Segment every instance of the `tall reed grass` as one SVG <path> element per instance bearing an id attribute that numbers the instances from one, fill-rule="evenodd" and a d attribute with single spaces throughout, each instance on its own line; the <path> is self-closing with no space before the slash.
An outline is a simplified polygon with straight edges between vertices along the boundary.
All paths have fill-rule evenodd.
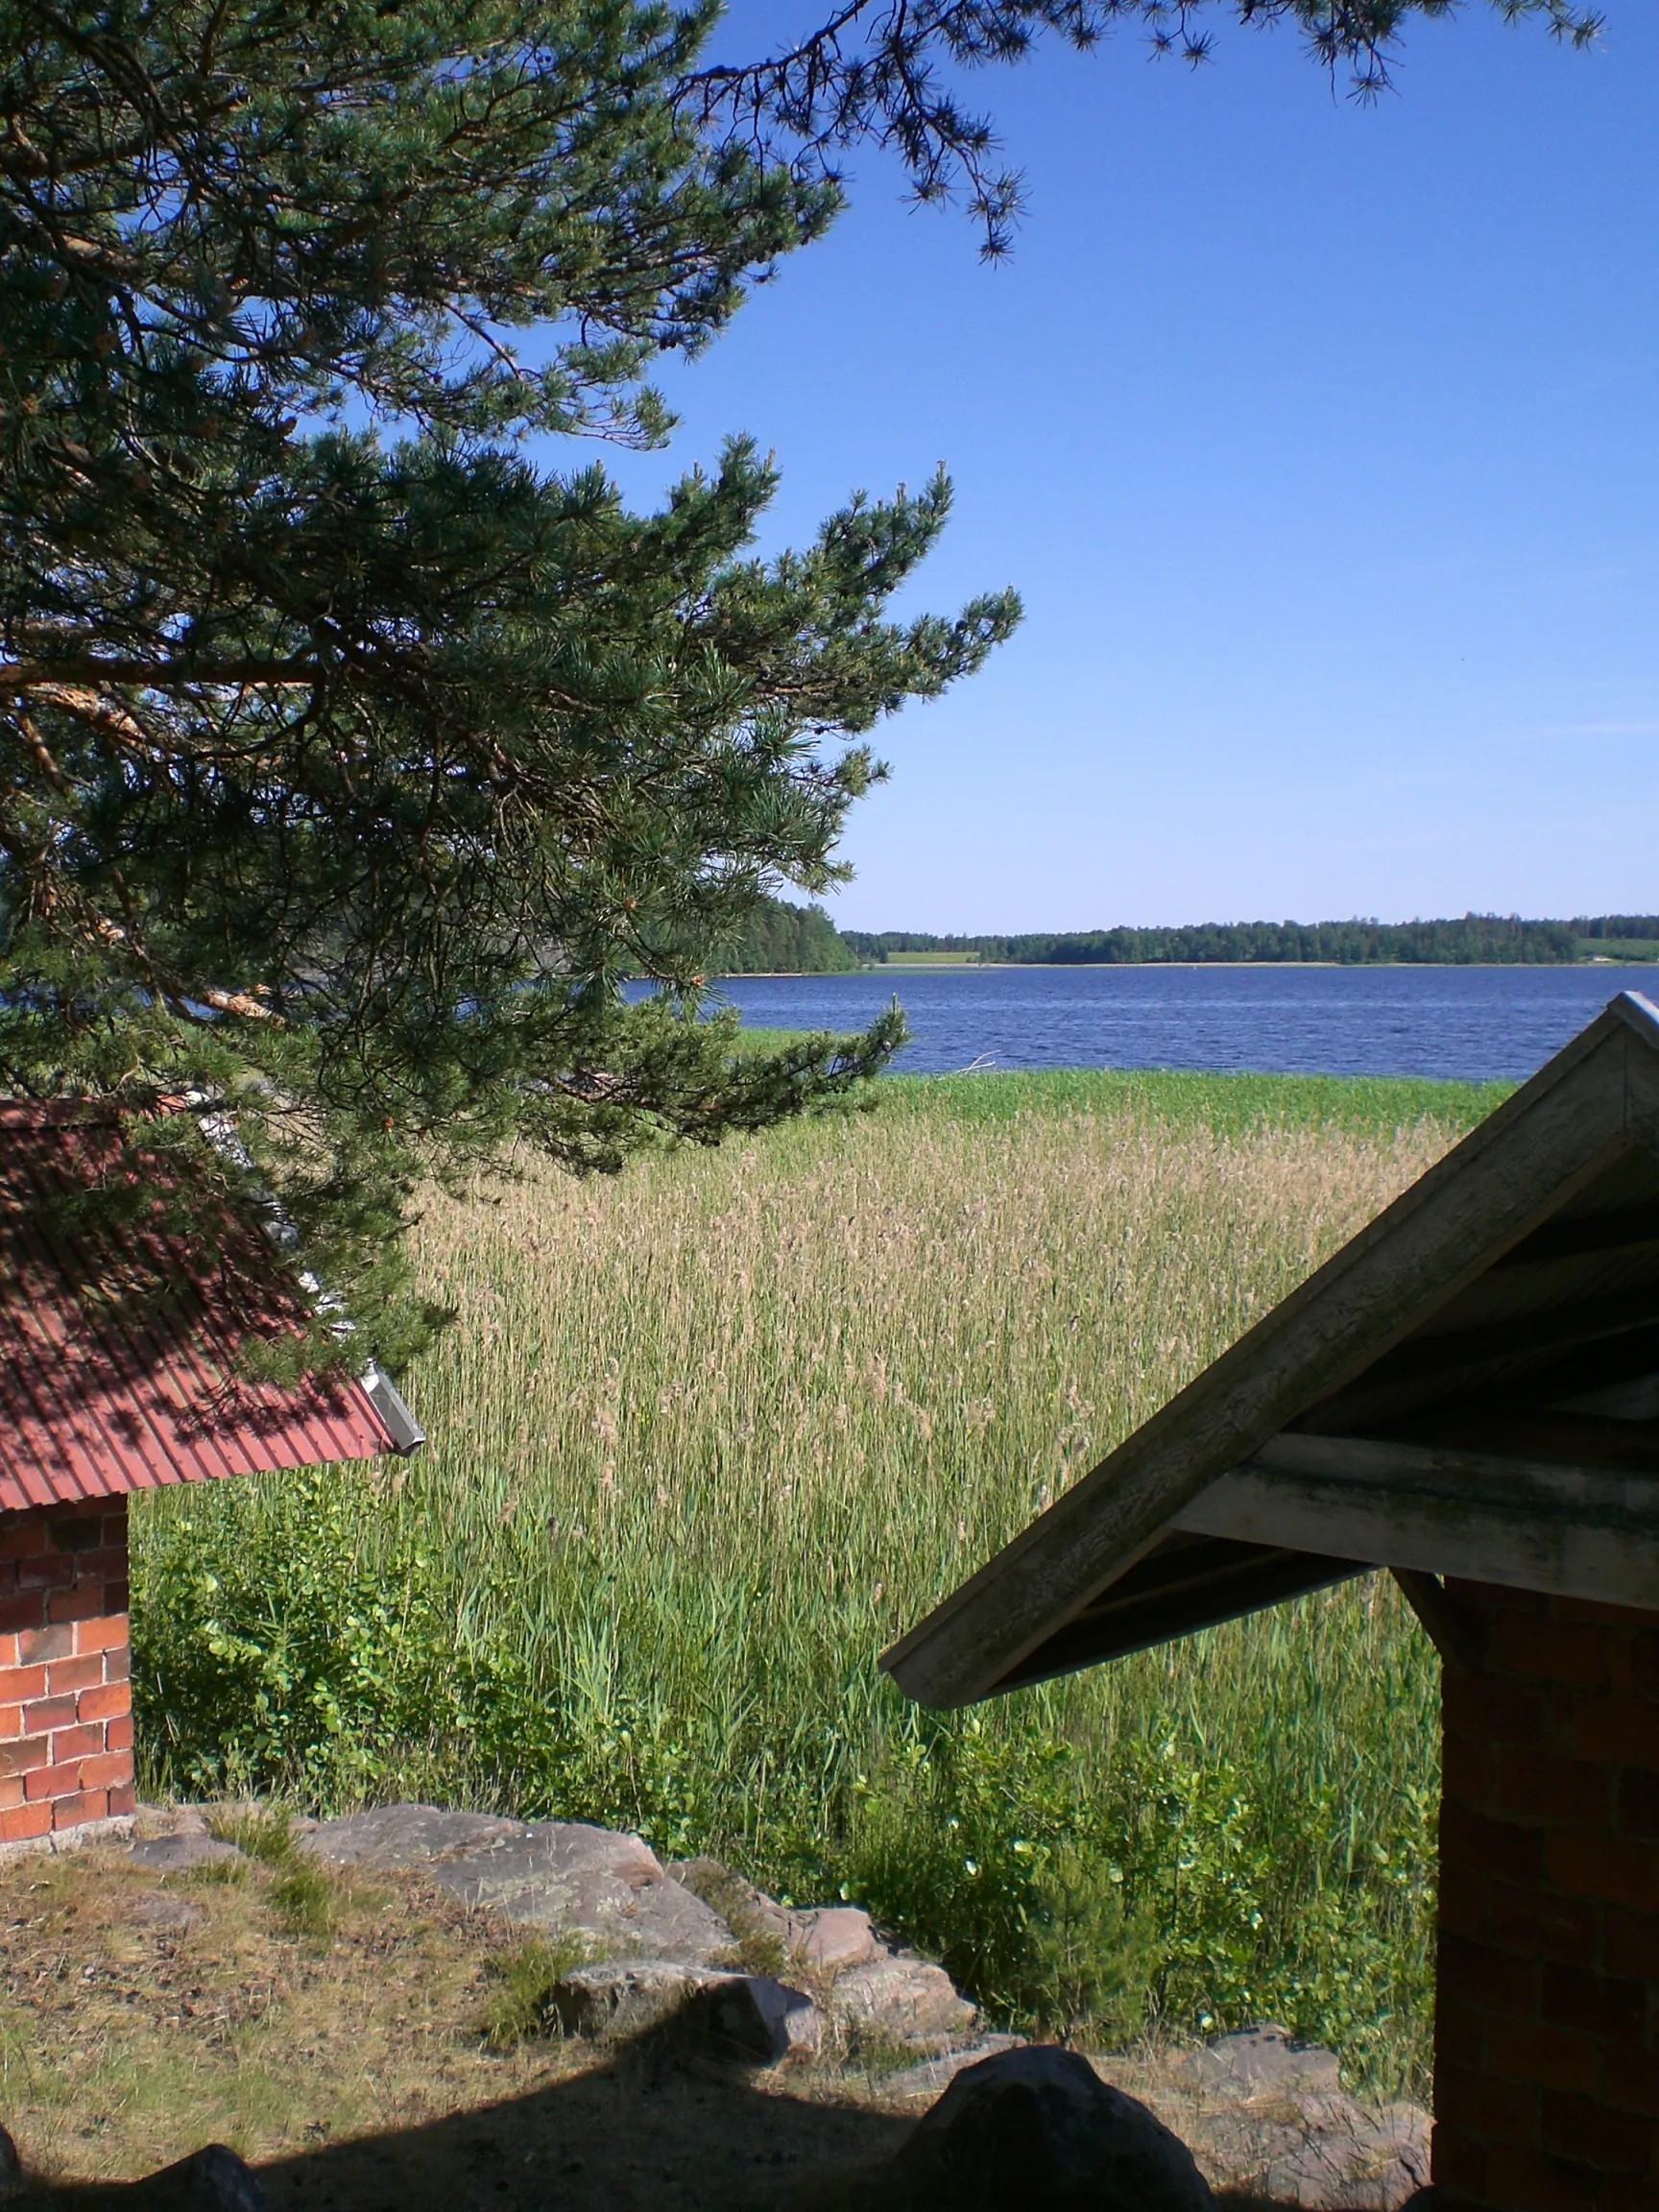
<path id="1" fill-rule="evenodd" d="M 981 1077 L 883 1084 L 875 1105 L 701 1154 L 664 1154 L 613 1182 L 569 1183 L 525 1163 L 515 1180 L 432 1204 L 417 1237 L 421 1274 L 457 1320 L 406 1384 L 432 1439 L 413 1463 L 245 1482 L 146 1500 L 136 1536 L 135 1632 L 146 1750 L 158 1783 L 281 1787 L 319 1804 L 412 1791 L 637 1825 L 665 1853 L 710 1848 L 786 1894 L 855 1896 L 939 1955 L 1003 2014 L 1111 2036 L 1275 2017 L 1338 2042 L 1356 2074 L 1391 2086 L 1421 2081 L 1427 2044 L 1437 1686 L 1431 1656 L 1388 1584 L 1370 1580 L 958 1717 L 909 1709 L 874 1665 L 879 1650 L 1160 1404 L 1436 1156 L 1491 1098 L 1462 1088 L 1171 1078 Z"/>

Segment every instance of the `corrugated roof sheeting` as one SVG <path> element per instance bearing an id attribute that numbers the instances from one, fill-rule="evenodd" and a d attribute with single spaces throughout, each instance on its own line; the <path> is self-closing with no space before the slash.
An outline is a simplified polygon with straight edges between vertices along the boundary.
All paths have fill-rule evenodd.
<path id="1" fill-rule="evenodd" d="M 375 1456 L 391 1448 L 391 1438 L 363 1389 L 348 1377 L 306 1378 L 295 1386 L 251 1382 L 234 1374 L 237 1350 L 250 1334 L 272 1335 L 296 1327 L 300 1309 L 256 1227 L 228 1220 L 215 1273 L 205 1278 L 164 1224 L 76 1227 L 73 1201 L 113 1176 L 137 1189 L 177 1176 L 177 1155 L 146 1161 L 112 1121 L 60 1106 L 0 1105 L 0 1509 L 36 1507 L 191 1480 Z"/>

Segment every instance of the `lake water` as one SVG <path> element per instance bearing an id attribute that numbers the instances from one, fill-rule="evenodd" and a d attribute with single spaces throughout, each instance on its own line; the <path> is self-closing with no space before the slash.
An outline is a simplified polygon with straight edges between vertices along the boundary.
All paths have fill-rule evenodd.
<path id="1" fill-rule="evenodd" d="M 897 1064 L 905 1072 L 949 1072 L 977 1065 L 999 1069 L 1142 1069 L 1517 1079 L 1530 1074 L 1623 988 L 1659 1001 L 1659 966 L 1436 968 L 1149 966 L 1085 968 L 888 969 L 835 976 L 727 978 L 717 987 L 752 1025 L 851 1030 L 867 1022 L 897 995 L 914 1038 Z"/>

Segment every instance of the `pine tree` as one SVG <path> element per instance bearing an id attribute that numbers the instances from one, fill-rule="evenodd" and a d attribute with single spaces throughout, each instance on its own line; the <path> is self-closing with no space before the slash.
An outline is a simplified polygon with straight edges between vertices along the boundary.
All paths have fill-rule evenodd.
<path id="1" fill-rule="evenodd" d="M 699 972 L 770 885 L 828 886 L 845 809 L 879 771 L 863 738 L 882 715 L 975 669 L 1018 617 L 1011 592 L 901 624 L 883 612 L 944 525 L 949 486 L 849 504 L 804 551 L 762 562 L 749 549 L 774 477 L 743 441 L 646 516 L 629 513 L 601 468 L 547 469 L 529 439 L 661 440 L 669 425 L 645 378 L 654 356 L 707 345 L 766 267 L 821 233 L 840 204 L 835 149 L 871 137 L 896 146 L 924 196 L 963 185 L 998 247 L 1012 205 L 989 132 L 951 99 L 938 66 L 1012 56 L 1046 30 L 1085 45 L 1124 13 L 1166 38 L 1192 14 L 1147 0 L 936 0 L 842 8 L 802 47 L 741 69 L 707 61 L 716 0 L 679 9 L 616 0 L 0 0 L 0 1092 L 97 1097 L 132 1111 L 183 1098 L 238 1132 L 180 1182 L 212 1215 L 212 1179 L 257 1188 L 283 1208 L 299 1251 L 363 1324 L 357 1345 L 396 1356 L 419 1325 L 397 1295 L 397 1238 L 418 1184 L 527 1142 L 573 1168 L 609 1167 L 662 1134 L 707 1142 L 829 1097 L 881 1063 L 897 1026 L 767 1056 L 734 1056 L 729 1027 L 695 1020 Z M 1439 0 L 1233 2 L 1245 18 L 1289 12 L 1331 53 L 1362 57 Z M 658 979 L 665 996 L 630 1007 L 617 987 L 629 973 Z"/>
<path id="2" fill-rule="evenodd" d="M 528 432 L 661 434 L 641 372 L 654 350 L 700 346 L 726 322 L 753 272 L 823 229 L 833 189 L 695 131 L 672 100 L 709 20 L 600 0 L 290 4 L 285 0 L 120 0 L 65 16 L 27 4 L 0 8 L 0 229 L 5 306 L 1 373 L 0 1090 L 231 1106 L 245 1160 L 215 1158 L 280 1201 L 306 1261 L 360 1314 L 370 1346 L 396 1355 L 412 1319 L 389 1297 L 389 1255 L 417 1182 L 523 1140 L 573 1167 L 610 1166 L 659 1132 L 708 1141 L 827 1095 L 881 1063 L 895 1024 L 758 1059 L 733 1056 L 728 1025 L 690 1020 L 699 967 L 770 879 L 824 886 L 845 809 L 877 771 L 859 737 L 881 714 L 974 668 L 1016 618 L 1010 594 L 978 600 L 955 619 L 882 617 L 946 519 L 948 486 L 848 506 L 805 551 L 762 563 L 746 550 L 774 477 L 745 443 L 677 486 L 660 514 L 630 515 L 601 469 L 539 470 L 519 443 Z M 631 1009 L 615 986 L 630 970 L 662 981 L 669 998 Z"/>

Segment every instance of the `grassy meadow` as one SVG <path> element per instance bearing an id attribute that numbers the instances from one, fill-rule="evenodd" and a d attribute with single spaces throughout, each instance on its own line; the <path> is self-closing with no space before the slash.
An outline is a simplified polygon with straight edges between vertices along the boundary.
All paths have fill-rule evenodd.
<path id="1" fill-rule="evenodd" d="M 429 1208 L 416 1239 L 422 1277 L 457 1318 L 405 1385 L 432 1439 L 414 1460 L 150 1496 L 136 1517 L 134 1625 L 143 1748 L 153 1789 L 263 1789 L 316 1807 L 409 1794 L 636 1826 L 668 1858 L 708 1849 L 798 1902 L 846 1894 L 943 1960 L 997 2013 L 1109 2041 L 1273 2018 L 1338 2045 L 1357 2081 L 1421 2089 L 1428 2058 L 1437 1681 L 1432 1654 L 1387 1581 L 1369 1580 L 958 1717 L 909 1708 L 874 1665 L 880 1649 L 1264 1310 L 1495 1102 L 1496 1092 L 1427 1083 L 1078 1074 L 884 1079 L 873 1103 L 709 1152 L 664 1152 L 611 1182 L 565 1180 L 540 1169 Z"/>

